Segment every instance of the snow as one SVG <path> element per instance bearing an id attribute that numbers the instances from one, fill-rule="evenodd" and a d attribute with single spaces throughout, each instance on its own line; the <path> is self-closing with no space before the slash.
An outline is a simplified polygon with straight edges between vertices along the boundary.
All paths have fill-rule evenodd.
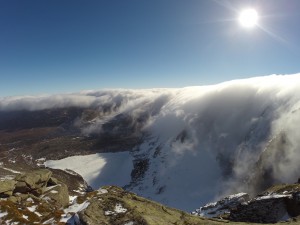
<path id="1" fill-rule="evenodd" d="M 28 199 L 25 200 L 29 202 L 34 202 L 34 201 L 30 196 Z"/>
<path id="2" fill-rule="evenodd" d="M 120 203 L 117 203 L 114 210 L 116 213 L 123 213 L 127 212 L 127 209 L 123 207 Z"/>
<path id="3" fill-rule="evenodd" d="M 64 210 L 65 213 L 78 213 L 76 212 L 81 211 L 88 207 L 90 203 L 87 201 L 84 202 L 80 204 L 76 204 L 78 203 L 73 204 L 67 208 L 65 209 Z"/>
<path id="4" fill-rule="evenodd" d="M 269 195 L 268 195 L 263 196 L 259 197 L 254 198 L 259 201 L 260 200 L 272 199 L 277 198 L 288 198 L 293 196 L 290 194 L 271 194 Z"/>
<path id="5" fill-rule="evenodd" d="M 75 202 L 77 198 L 77 196 L 73 196 L 69 195 L 69 203 L 71 204 Z"/>
<path id="6" fill-rule="evenodd" d="M 22 215 L 23 218 L 27 220 L 28 220 L 28 216 L 24 215 Z"/>
<path id="7" fill-rule="evenodd" d="M 16 163 L 16 160 L 10 159 L 9 158 L 9 162 L 12 163 Z"/>
<path id="8" fill-rule="evenodd" d="M 57 184 L 57 185 L 50 186 L 45 188 L 45 192 L 46 192 L 60 185 L 61 184 Z"/>
<path id="9" fill-rule="evenodd" d="M 30 207 L 27 207 L 28 210 L 32 212 L 35 212 L 37 207 L 37 205 L 34 205 Z"/>
<path id="10" fill-rule="evenodd" d="M 45 161 L 47 159 L 43 157 L 36 160 L 37 161 Z"/>
<path id="11" fill-rule="evenodd" d="M 98 194 L 105 194 L 109 192 L 105 189 L 100 188 L 99 190 L 98 188 Z"/>
<path id="12" fill-rule="evenodd" d="M 64 213 L 60 221 L 61 222 L 67 223 L 71 225 L 75 225 L 78 220 L 78 216 L 77 213 L 85 209 L 89 206 L 90 202 L 86 201 L 80 204 L 75 203 L 69 206 L 68 208 L 64 209 Z"/>
<path id="13" fill-rule="evenodd" d="M 13 173 L 20 174 L 20 172 L 9 168 L 4 167 L 0 167 L 3 169 L 9 171 Z"/>
<path id="14" fill-rule="evenodd" d="M 100 153 L 88 155 L 80 156 L 75 156 L 69 157 L 59 160 L 50 160 L 45 162 L 45 166 L 56 169 L 69 169 L 74 171 L 82 176 L 92 188 L 97 189 L 102 186 L 107 185 L 111 185 L 124 186 L 130 183 L 131 177 L 131 172 L 133 168 L 132 157 L 128 152 L 120 152 L 116 153 Z"/>
<path id="15" fill-rule="evenodd" d="M 54 218 L 51 218 L 43 222 L 43 224 L 55 224 L 56 222 Z"/>
<path id="16" fill-rule="evenodd" d="M 2 177 L 0 177 L 0 180 L 13 180 L 15 177 L 15 175 L 6 175 Z"/>
<path id="17" fill-rule="evenodd" d="M 107 210 L 109 211 L 105 211 L 104 214 L 106 216 L 115 215 L 115 212 L 111 211 Z"/>
<path id="18" fill-rule="evenodd" d="M 126 213 L 127 211 L 127 209 L 123 207 L 121 203 L 117 203 L 115 206 L 114 211 L 112 211 L 108 210 L 104 212 L 104 215 L 108 216 L 112 215 L 116 215 L 122 213 Z"/>
<path id="19" fill-rule="evenodd" d="M 37 216 L 42 217 L 42 213 L 41 215 L 40 213 L 36 211 L 34 212 Z"/>
<path id="20" fill-rule="evenodd" d="M 134 222 L 130 221 L 128 222 L 127 222 L 123 225 L 134 225 Z"/>
<path id="21" fill-rule="evenodd" d="M 241 204 L 245 204 L 249 197 L 250 196 L 246 193 L 240 193 L 236 194 L 230 195 L 222 199 L 217 202 L 209 203 L 192 212 L 193 215 L 196 215 L 208 218 L 218 217 L 219 215 L 228 214 L 229 214 L 231 209 L 234 208 L 241 203 Z"/>
<path id="22" fill-rule="evenodd" d="M 9 214 L 6 212 L 0 212 L 0 218 L 4 217 Z"/>

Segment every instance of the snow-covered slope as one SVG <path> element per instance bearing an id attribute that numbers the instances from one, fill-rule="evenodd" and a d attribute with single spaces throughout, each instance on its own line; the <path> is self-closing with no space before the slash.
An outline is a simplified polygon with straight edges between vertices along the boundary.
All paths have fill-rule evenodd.
<path id="1" fill-rule="evenodd" d="M 277 76 L 275 75 L 227 82 L 210 86 L 190 87 L 178 89 L 118 90 L 92 91 L 63 95 L 32 97 L 33 96 L 2 98 L 0 102 L 0 110 L 38 110 L 71 106 L 90 108 L 97 111 L 97 115 L 91 119 L 84 117 L 78 117 L 74 122 L 74 126 L 80 129 L 83 135 L 92 136 L 108 133 L 114 137 L 135 137 L 140 140 L 134 148 L 128 149 L 133 158 L 134 168 L 131 181 L 125 186 L 129 190 L 171 206 L 190 211 L 208 202 L 231 193 L 241 192 L 254 193 L 275 182 L 294 182 L 299 178 L 300 164 L 300 133 L 297 128 L 300 121 L 300 74 L 295 75 Z M 120 143 L 120 151 L 125 150 Z"/>

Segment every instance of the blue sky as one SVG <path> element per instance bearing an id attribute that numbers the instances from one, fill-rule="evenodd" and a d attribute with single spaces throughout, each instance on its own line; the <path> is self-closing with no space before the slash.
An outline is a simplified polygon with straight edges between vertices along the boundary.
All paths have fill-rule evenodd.
<path id="1" fill-rule="evenodd" d="M 70 92 L 91 89 L 116 88 L 145 88 L 180 87 L 211 84 L 234 79 L 273 74 L 288 74 L 300 72 L 299 54 L 300 26 L 300 0 L 294 0 L 156 0 L 99 0 L 95 1 L 59 0 L 0 0 L 0 96 Z M 251 30 L 241 27 L 236 19 L 241 10 L 250 6 L 256 8 L 260 15 L 259 26 Z"/>

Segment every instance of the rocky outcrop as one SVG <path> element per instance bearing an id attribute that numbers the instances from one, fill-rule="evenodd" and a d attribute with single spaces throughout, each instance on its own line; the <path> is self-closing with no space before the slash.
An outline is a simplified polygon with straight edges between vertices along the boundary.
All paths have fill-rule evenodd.
<path id="1" fill-rule="evenodd" d="M 64 183 L 58 182 L 56 185 L 48 187 L 45 191 L 44 194 L 44 196 L 50 198 L 55 206 L 60 207 L 66 207 L 69 203 L 69 199 L 68 188 Z"/>
<path id="2" fill-rule="evenodd" d="M 58 224 L 56 223 L 46 223 L 51 217 L 52 221 L 56 218 L 58 222 L 63 213 L 62 208 L 67 207 L 69 203 L 68 187 L 63 183 L 56 179 L 51 177 L 52 173 L 50 170 L 42 169 L 26 172 L 28 173 L 18 174 L 13 180 L 4 180 L 0 182 L 0 212 L 2 215 L 0 218 L 0 223 L 1 225 L 5 218 L 8 222 L 14 220 L 15 224 Z"/>
<path id="3" fill-rule="evenodd" d="M 238 205 L 237 208 L 231 211 L 229 219 L 232 221 L 245 222 L 268 223 L 275 223 L 280 221 L 287 213 L 286 202 L 287 196 L 274 197 L 270 196 L 268 199 L 266 195 L 266 198 L 254 199 L 246 203 Z"/>
<path id="4" fill-rule="evenodd" d="M 276 185 L 268 189 L 263 193 L 244 204 L 239 205 L 236 209 L 231 211 L 229 219 L 233 221 L 260 222 L 258 223 L 273 223 L 286 220 L 289 218 L 296 217 L 300 215 L 300 184 L 282 184 L 280 185 Z"/>
<path id="5" fill-rule="evenodd" d="M 0 182 L 0 197 L 7 197 L 12 195 L 13 193 L 14 188 L 15 190 L 15 186 L 17 182 L 14 180 L 5 180 Z"/>
<path id="6" fill-rule="evenodd" d="M 281 185 L 277 185 L 270 188 L 253 199 L 247 199 L 248 195 L 239 194 L 226 197 L 217 202 L 208 204 L 192 212 L 192 214 L 211 218 L 225 218 L 231 221 L 240 222 L 265 223 L 274 223 L 287 220 L 296 217 L 300 215 L 300 184 L 283 184 Z"/>
<path id="7" fill-rule="evenodd" d="M 17 182 L 14 192 L 27 193 L 31 193 L 37 196 L 41 195 L 44 191 L 52 174 L 52 172 L 48 170 L 44 169 L 41 169 L 17 175 L 15 179 Z"/>
<path id="8" fill-rule="evenodd" d="M 232 210 L 236 208 L 237 206 L 242 204 L 250 200 L 249 195 L 246 193 L 238 193 L 240 194 L 231 195 L 227 196 L 216 202 L 207 204 L 206 205 L 195 210 L 192 214 L 209 218 L 227 218 Z"/>

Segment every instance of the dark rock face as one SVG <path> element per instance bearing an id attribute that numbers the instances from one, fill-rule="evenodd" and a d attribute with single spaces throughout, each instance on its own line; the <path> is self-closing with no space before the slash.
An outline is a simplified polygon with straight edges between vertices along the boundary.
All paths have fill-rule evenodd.
<path id="1" fill-rule="evenodd" d="M 290 216 L 295 217 L 300 215 L 300 192 L 297 192 L 292 194 L 292 198 L 288 199 L 287 200 L 286 202 L 287 206 L 287 210 Z"/>
<path id="2" fill-rule="evenodd" d="M 286 205 L 285 203 L 286 197 L 281 197 L 283 198 L 274 198 L 255 200 L 249 202 L 245 204 L 242 204 L 238 205 L 236 209 L 231 211 L 229 219 L 232 221 L 245 222 L 268 223 L 275 223 L 279 221 L 287 212 Z"/>
<path id="3" fill-rule="evenodd" d="M 271 187 L 253 199 L 249 200 L 248 195 L 242 193 L 226 197 L 215 203 L 210 203 L 196 210 L 191 214 L 211 218 L 224 218 L 236 222 L 268 223 L 274 223 L 286 220 L 292 217 L 294 218 L 300 215 L 300 184 L 280 184 Z"/>

